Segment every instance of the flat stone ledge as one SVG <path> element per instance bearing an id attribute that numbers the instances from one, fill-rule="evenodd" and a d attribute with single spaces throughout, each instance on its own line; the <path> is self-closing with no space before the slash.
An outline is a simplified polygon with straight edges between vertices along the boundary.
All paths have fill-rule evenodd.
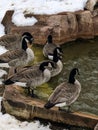
<path id="1" fill-rule="evenodd" d="M 48 110 L 44 108 L 44 104 L 46 103 L 41 100 L 29 97 L 24 94 L 24 89 L 20 87 L 15 85 L 10 85 L 12 86 L 6 86 L 5 89 L 3 96 L 2 105 L 6 112 L 19 118 L 21 118 L 27 120 L 33 120 L 35 117 L 43 119 L 52 121 L 54 122 L 67 124 L 77 126 L 85 127 L 90 128 L 94 128 L 98 121 L 98 116 L 94 115 L 89 115 L 85 113 L 79 112 L 71 113 L 67 113 L 63 111 L 59 111 L 57 107 L 53 107 L 52 109 Z"/>

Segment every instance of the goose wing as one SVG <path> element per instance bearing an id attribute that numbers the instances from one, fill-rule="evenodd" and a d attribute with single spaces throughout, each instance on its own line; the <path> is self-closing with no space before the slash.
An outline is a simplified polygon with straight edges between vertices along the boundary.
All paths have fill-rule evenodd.
<path id="1" fill-rule="evenodd" d="M 17 50 L 12 50 L 8 51 L 1 55 L 0 56 L 0 62 L 3 63 L 7 63 L 11 61 L 12 60 L 16 59 L 25 55 L 26 55 L 26 52 L 25 51 L 20 49 L 15 49 Z"/>
<path id="2" fill-rule="evenodd" d="M 10 80 L 14 82 L 26 82 L 33 79 L 34 78 L 35 78 L 40 75 L 40 71 L 38 66 L 26 66 L 28 67 L 24 67 L 22 68 L 17 72 L 9 77 Z M 7 78 L 7 80 L 8 80 L 8 79 Z"/>
<path id="3" fill-rule="evenodd" d="M 53 52 L 56 47 L 56 45 L 54 44 L 46 44 L 43 49 L 43 53 L 45 57 L 46 55 L 46 58 L 48 54 L 53 54 Z"/>
<path id="4" fill-rule="evenodd" d="M 65 102 L 67 103 L 74 98 L 72 97 L 75 96 L 75 89 L 72 84 L 71 86 L 69 83 L 64 82 L 62 83 L 58 86 L 56 88 L 52 94 L 50 96 L 49 101 L 54 104 L 57 104 Z"/>
<path id="5" fill-rule="evenodd" d="M 21 41 L 20 36 L 15 34 L 15 35 L 10 35 L 10 34 L 8 34 L 1 37 L 0 37 L 0 44 L 1 46 L 5 46 L 6 49 L 8 49 L 8 50 L 12 50 L 12 48 L 16 48 L 16 47 L 19 48 L 19 44 L 21 45 L 20 42 Z M 18 44 L 19 43 L 19 44 Z"/>

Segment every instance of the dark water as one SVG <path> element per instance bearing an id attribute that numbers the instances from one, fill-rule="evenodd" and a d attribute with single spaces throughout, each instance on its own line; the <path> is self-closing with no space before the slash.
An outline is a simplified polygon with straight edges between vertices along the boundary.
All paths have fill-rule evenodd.
<path id="1" fill-rule="evenodd" d="M 61 73 L 57 76 L 51 79 L 49 82 L 38 88 L 37 89 L 36 93 L 38 94 L 41 99 L 46 100 L 52 92 L 55 87 L 62 82 L 68 80 L 69 73 L 72 68 L 74 67 L 78 67 L 80 72 L 80 76 L 76 78 L 80 81 L 80 82 L 82 86 L 82 89 L 79 97 L 77 101 L 73 104 L 72 105 L 72 109 L 75 111 L 79 111 L 94 114 L 98 115 L 98 38 L 93 39 L 95 40 L 85 40 L 87 41 L 82 40 L 78 40 L 74 42 L 70 42 L 63 45 L 62 47 L 64 54 L 62 62 L 63 62 L 64 67 Z M 34 50 L 36 55 L 36 57 L 40 57 L 36 60 L 35 61 L 37 62 L 42 60 L 46 58 L 43 57 L 42 51 L 42 47 L 36 46 Z"/>

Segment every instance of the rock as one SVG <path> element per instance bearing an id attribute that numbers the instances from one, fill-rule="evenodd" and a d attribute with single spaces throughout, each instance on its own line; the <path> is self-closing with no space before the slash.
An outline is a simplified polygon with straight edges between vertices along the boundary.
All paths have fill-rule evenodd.
<path id="1" fill-rule="evenodd" d="M 74 13 L 68 13 L 65 15 L 60 14 L 58 15 L 53 15 L 48 18 L 46 22 L 47 24 L 53 28 L 52 32 L 51 33 L 53 34 L 54 42 L 59 44 L 63 44 L 65 42 L 75 40 L 77 37 L 78 28 L 78 24 L 76 20 L 76 17 Z"/>
<path id="2" fill-rule="evenodd" d="M 94 24 L 93 23 L 94 27 L 94 35 L 97 36 L 98 36 L 98 16 L 97 16 L 93 18 L 93 22 Z"/>
<path id="3" fill-rule="evenodd" d="M 88 0 L 86 4 L 85 9 L 90 10 L 88 11 L 93 11 L 94 9 L 94 7 L 98 1 L 98 0 Z"/>
<path id="4" fill-rule="evenodd" d="M 76 15 L 78 23 L 78 32 L 77 36 L 78 38 L 82 38 L 86 39 L 89 38 L 93 38 L 94 36 L 94 30 L 92 16 L 90 12 L 91 11 L 85 11 L 77 13 L 76 14 Z"/>
<path id="5" fill-rule="evenodd" d="M 2 105 L 2 109 L 3 111 L 15 116 L 16 117 L 27 120 L 34 120 L 32 119 L 37 118 L 51 121 L 53 122 L 67 124 L 77 126 L 85 127 L 90 128 L 94 128 L 94 127 L 98 121 L 98 116 L 96 115 L 89 115 L 85 113 L 78 112 L 68 113 L 65 111 L 59 111 L 57 107 L 53 107 L 53 108 L 48 110 L 44 108 L 44 106 L 45 102 L 39 99 L 33 98 L 32 98 L 28 96 L 24 93 L 24 89 L 19 86 L 13 85 L 9 85 L 11 86 L 6 86 L 5 89 L 3 96 Z"/>
<path id="6" fill-rule="evenodd" d="M 29 14 L 25 15 L 25 17 L 29 17 L 34 16 L 38 21 L 35 25 L 31 26 L 19 27 L 15 26 L 11 21 L 11 18 L 13 14 L 13 11 L 7 11 L 7 12 L 2 22 L 3 24 L 6 28 L 5 31 L 6 29 L 7 34 L 21 34 L 26 31 L 30 32 L 34 37 L 34 42 L 35 44 L 39 44 L 44 45 L 46 43 L 47 37 L 49 34 L 53 35 L 53 42 L 58 45 L 63 44 L 66 42 L 76 40 L 78 38 L 82 38 L 86 39 L 89 38 L 93 38 L 97 30 L 96 29 L 94 33 L 94 22 L 97 24 L 96 21 L 94 21 L 91 12 L 89 11 L 78 11 L 73 13 L 63 12 L 58 14 L 50 15 L 39 15 Z M 7 19 L 9 19 L 10 23 L 8 21 Z M 8 24 L 9 23 L 9 26 L 7 26 Z"/>
<path id="7" fill-rule="evenodd" d="M 5 16 L 3 19 L 1 23 L 4 24 L 5 28 L 5 34 L 10 33 L 11 26 L 12 22 L 11 23 L 13 13 L 15 12 L 13 11 L 7 11 L 5 15 L 6 17 L 7 15 L 7 19 Z"/>
<path id="8" fill-rule="evenodd" d="M 2 105 L 4 110 L 5 108 L 5 112 L 6 112 L 17 117 L 21 119 L 33 119 L 37 115 L 39 114 L 35 112 L 34 114 L 33 112 L 34 110 L 32 109 L 37 109 L 39 112 L 42 109 L 45 103 L 42 101 L 38 99 L 34 99 L 29 96 L 27 96 L 24 89 L 19 86 L 15 85 L 8 85 L 10 86 L 6 86 L 5 89 L 3 96 L 3 98 Z M 43 110 L 42 114 L 44 112 Z"/>

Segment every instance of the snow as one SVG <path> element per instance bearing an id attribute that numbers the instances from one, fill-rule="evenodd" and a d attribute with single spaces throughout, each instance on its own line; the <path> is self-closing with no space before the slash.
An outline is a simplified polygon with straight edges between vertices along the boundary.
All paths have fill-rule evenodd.
<path id="1" fill-rule="evenodd" d="M 34 25 L 37 21 L 38 20 L 33 17 L 27 18 L 24 17 L 24 15 L 28 13 L 39 14 L 55 14 L 60 12 L 67 11 L 73 12 L 79 10 L 83 10 L 85 5 L 87 1 L 88 0 L 35 0 L 37 1 L 33 0 L 7 0 L 9 1 L 5 0 L 0 0 L 0 36 L 3 36 L 5 34 L 3 24 L 2 26 L 1 22 L 7 10 L 14 10 L 14 13 L 12 17 L 12 22 L 17 26 L 27 26 Z"/>
<path id="2" fill-rule="evenodd" d="M 0 55 L 8 51 L 5 47 L 0 45 Z M 0 63 L 0 67 L 4 67 L 9 68 L 9 67 L 8 63 Z M 1 72 L 0 70 L 0 78 L 1 76 L 2 75 L 3 77 L 3 74 L 1 74 Z M 5 74 L 4 70 L 3 72 Z"/>
<path id="3" fill-rule="evenodd" d="M 40 125 L 40 122 L 38 121 L 30 122 L 30 123 L 26 121 L 22 122 L 16 119 L 14 119 L 16 118 L 8 114 L 4 114 L 4 116 L 0 111 L 0 130 L 51 130 L 49 127 L 49 125 L 47 126 Z"/>
<path id="4" fill-rule="evenodd" d="M 0 77 L 1 77 L 5 74 L 6 76 L 7 72 L 1 69 L 0 70 Z"/>
<path id="5" fill-rule="evenodd" d="M 30 26 L 34 25 L 37 21 L 34 17 L 32 18 L 25 18 L 22 12 L 18 11 L 17 11 L 13 14 L 12 19 L 12 21 L 15 25 L 20 26 L 26 26 L 24 25 L 29 26 Z M 21 21 L 23 22 L 20 22 Z"/>
<path id="6" fill-rule="evenodd" d="M 5 47 L 0 45 L 0 55 L 8 51 Z"/>

